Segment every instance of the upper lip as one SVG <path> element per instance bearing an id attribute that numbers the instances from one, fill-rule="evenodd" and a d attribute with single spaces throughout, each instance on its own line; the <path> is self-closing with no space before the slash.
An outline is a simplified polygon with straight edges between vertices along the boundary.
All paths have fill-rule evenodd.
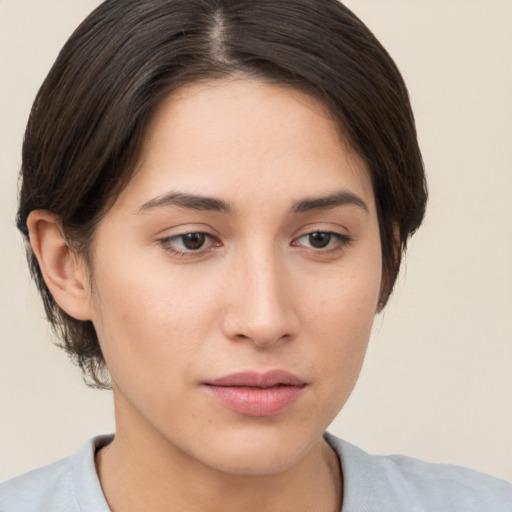
<path id="1" fill-rule="evenodd" d="M 298 386 L 305 386 L 306 382 L 293 374 L 283 370 L 273 370 L 262 373 L 251 371 L 238 372 L 210 380 L 204 383 L 208 385 L 227 387 L 258 387 L 265 388 L 279 385 Z"/>

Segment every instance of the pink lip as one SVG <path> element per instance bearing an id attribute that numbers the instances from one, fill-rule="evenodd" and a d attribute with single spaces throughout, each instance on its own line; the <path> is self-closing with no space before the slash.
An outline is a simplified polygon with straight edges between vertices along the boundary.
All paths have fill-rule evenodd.
<path id="1" fill-rule="evenodd" d="M 283 411 L 293 404 L 299 397 L 307 383 L 290 373 L 282 370 L 274 370 L 262 374 L 255 372 L 240 372 L 205 382 L 205 387 L 208 392 L 230 410 L 248 416 L 260 417 L 271 416 Z"/>

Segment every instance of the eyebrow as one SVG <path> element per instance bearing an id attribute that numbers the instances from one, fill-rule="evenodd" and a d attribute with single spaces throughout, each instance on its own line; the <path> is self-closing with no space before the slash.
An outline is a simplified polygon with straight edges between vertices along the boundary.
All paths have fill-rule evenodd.
<path id="1" fill-rule="evenodd" d="M 159 196 L 146 202 L 137 211 L 142 212 L 150 209 L 174 206 L 197 210 L 222 212 L 223 213 L 229 213 L 234 210 L 226 201 L 213 197 L 176 192 L 171 192 Z M 361 208 L 364 212 L 369 213 L 369 209 L 364 200 L 355 194 L 347 190 L 343 190 L 338 192 L 324 196 L 307 198 L 300 200 L 292 205 L 291 211 L 295 213 L 301 213 L 318 210 L 330 209 L 339 206 L 351 205 Z"/>
<path id="2" fill-rule="evenodd" d="M 222 212 L 227 213 L 231 212 L 232 208 L 228 203 L 223 200 L 216 198 L 190 194 L 175 192 L 170 192 L 157 197 L 146 202 L 140 207 L 139 212 L 151 209 L 172 206 L 176 206 L 190 209 Z"/>
<path id="3" fill-rule="evenodd" d="M 306 198 L 294 204 L 292 208 L 292 212 L 299 213 L 315 210 L 320 210 L 333 208 L 339 206 L 350 205 L 359 207 L 367 213 L 369 213 L 369 209 L 368 206 L 362 198 L 351 192 L 346 190 L 343 190 L 326 196 L 320 197 Z"/>

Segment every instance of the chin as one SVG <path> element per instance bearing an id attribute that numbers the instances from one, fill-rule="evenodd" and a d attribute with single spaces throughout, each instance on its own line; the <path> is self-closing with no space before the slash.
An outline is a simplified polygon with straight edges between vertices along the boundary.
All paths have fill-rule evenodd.
<path id="1" fill-rule="evenodd" d="M 294 432 L 275 425 L 270 428 L 262 428 L 239 428 L 235 431 L 224 431 L 213 440 L 204 439 L 201 457 L 206 465 L 218 471 L 229 474 L 270 476 L 284 472 L 299 461 L 321 438 L 322 432 L 317 435 L 310 432 Z"/>

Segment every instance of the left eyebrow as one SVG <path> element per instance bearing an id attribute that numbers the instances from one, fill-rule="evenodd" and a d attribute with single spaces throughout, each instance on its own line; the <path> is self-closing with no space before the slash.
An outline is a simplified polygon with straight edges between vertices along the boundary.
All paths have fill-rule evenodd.
<path id="1" fill-rule="evenodd" d="M 343 190 L 326 196 L 318 197 L 306 198 L 295 203 L 292 207 L 292 211 L 295 213 L 301 213 L 316 210 L 330 209 L 338 206 L 351 205 L 362 209 L 365 213 L 369 214 L 369 210 L 368 206 L 364 200 L 352 192 L 345 190 Z"/>

